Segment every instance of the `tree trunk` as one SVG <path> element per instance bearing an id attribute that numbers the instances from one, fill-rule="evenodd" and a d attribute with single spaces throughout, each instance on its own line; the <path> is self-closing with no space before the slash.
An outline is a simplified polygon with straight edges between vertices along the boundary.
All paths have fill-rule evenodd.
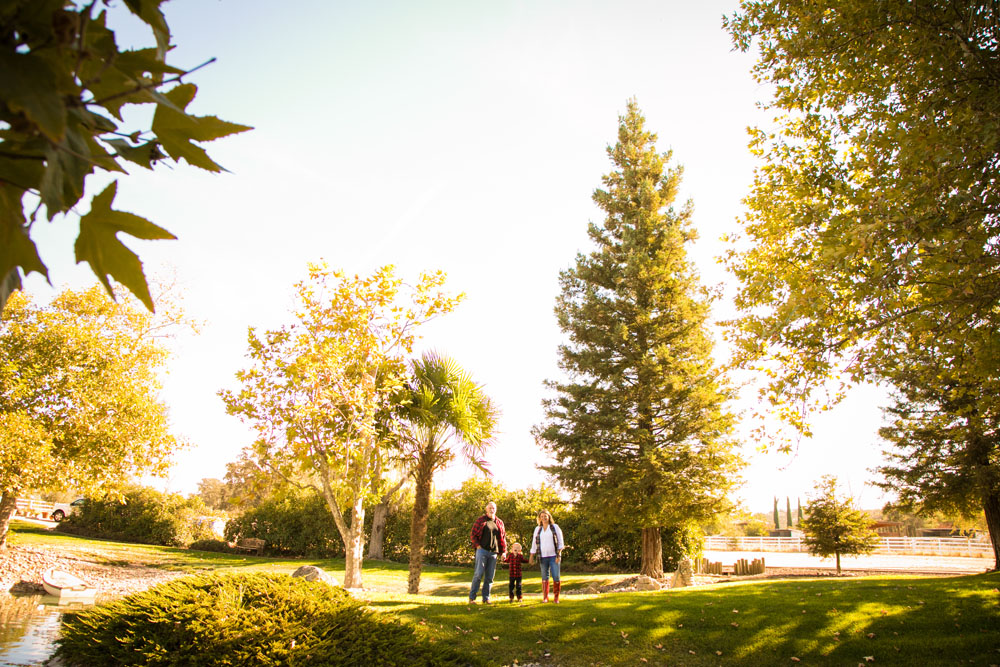
<path id="1" fill-rule="evenodd" d="M 16 500 L 17 492 L 13 490 L 6 490 L 0 497 L 0 550 L 6 550 L 10 522 L 16 510 Z"/>
<path id="2" fill-rule="evenodd" d="M 840 552 L 838 551 L 839 552 L 835 552 L 836 562 L 836 567 L 838 575 L 841 574 L 841 569 Z"/>
<path id="3" fill-rule="evenodd" d="M 389 513 L 389 501 L 383 498 L 383 500 L 373 508 L 373 521 L 367 557 L 369 559 L 384 560 L 384 545 L 387 520 Z"/>
<path id="4" fill-rule="evenodd" d="M 390 489 L 383 494 L 379 503 L 374 509 L 372 531 L 367 558 L 371 559 L 384 560 L 384 545 L 388 516 L 396 511 L 397 495 L 407 481 L 407 477 L 404 476 Z"/>
<path id="5" fill-rule="evenodd" d="M 983 503 L 986 520 L 992 546 L 994 553 L 994 571 L 1000 571 L 1000 494 L 995 490 L 986 493 Z"/>
<path id="6" fill-rule="evenodd" d="M 408 594 L 418 594 L 422 565 L 422 553 L 426 537 L 432 481 L 435 461 L 433 453 L 424 451 L 421 455 L 416 472 L 414 505 L 411 522 L 409 560 Z"/>
<path id="7" fill-rule="evenodd" d="M 642 538 L 641 567 L 640 574 L 644 575 L 657 579 L 664 578 L 663 563 L 662 541 L 659 527 L 644 527 L 641 534 Z"/>
<path id="8" fill-rule="evenodd" d="M 346 560 L 344 581 L 343 585 L 345 589 L 362 589 L 362 572 L 364 553 L 364 519 L 365 511 L 363 505 L 363 497 L 358 497 L 352 508 L 352 519 L 348 538 L 345 542 Z"/>

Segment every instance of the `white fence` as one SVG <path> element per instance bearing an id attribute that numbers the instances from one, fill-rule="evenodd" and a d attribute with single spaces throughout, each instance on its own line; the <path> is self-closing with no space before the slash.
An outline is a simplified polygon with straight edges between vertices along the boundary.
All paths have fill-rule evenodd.
<path id="1" fill-rule="evenodd" d="M 941 538 L 929 537 L 882 537 L 873 553 L 886 554 L 930 555 L 980 557 L 993 557 L 993 551 L 989 540 L 958 537 Z M 802 537 L 742 537 L 706 536 L 704 546 L 705 550 L 720 551 L 789 552 L 808 552 Z"/>

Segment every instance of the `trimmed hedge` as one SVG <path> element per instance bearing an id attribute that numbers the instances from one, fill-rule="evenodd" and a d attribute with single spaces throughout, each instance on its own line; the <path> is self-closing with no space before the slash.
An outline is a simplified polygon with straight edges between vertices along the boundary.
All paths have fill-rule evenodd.
<path id="1" fill-rule="evenodd" d="M 171 546 L 184 546 L 196 540 L 216 538 L 209 523 L 198 520 L 207 511 L 200 498 L 185 498 L 178 494 L 166 494 L 149 487 L 135 486 L 124 490 L 122 500 L 109 496 L 101 498 L 89 498 L 78 510 L 56 526 L 58 531 L 79 535 L 137 543 Z"/>
<path id="2" fill-rule="evenodd" d="M 367 609 L 342 589 L 281 574 L 242 573 L 225 575 L 213 574 L 175 580 L 96 608 L 65 615 L 55 655 L 69 665 L 151 666 L 184 665 L 189 667 L 250 665 L 266 667 L 316 665 L 433 666 L 484 665 L 482 660 L 417 636 L 413 627 Z"/>

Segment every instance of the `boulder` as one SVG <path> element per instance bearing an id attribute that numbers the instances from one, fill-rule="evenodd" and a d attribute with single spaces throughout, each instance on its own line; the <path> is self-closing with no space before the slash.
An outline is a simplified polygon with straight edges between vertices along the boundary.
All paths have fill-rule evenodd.
<path id="1" fill-rule="evenodd" d="M 693 583 L 693 568 L 690 559 L 685 558 L 680 561 L 677 571 L 674 573 L 671 585 L 672 588 L 691 586 Z"/>
<path id="2" fill-rule="evenodd" d="M 309 565 L 304 565 L 295 570 L 291 576 L 304 578 L 308 582 L 321 581 L 333 586 L 339 586 L 339 584 L 333 576 L 327 573 L 322 569 L 318 567 Z"/>
<path id="3" fill-rule="evenodd" d="M 645 575 L 640 575 L 635 582 L 635 587 L 637 591 L 656 591 L 661 590 L 662 584 L 657 580 Z"/>

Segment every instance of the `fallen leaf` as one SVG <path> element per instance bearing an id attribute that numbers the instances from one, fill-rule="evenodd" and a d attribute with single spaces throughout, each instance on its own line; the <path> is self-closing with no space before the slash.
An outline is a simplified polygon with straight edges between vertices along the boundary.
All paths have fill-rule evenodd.
<path id="1" fill-rule="evenodd" d="M 720 656 L 722 655 L 722 651 L 718 650 L 715 651 L 716 655 Z"/>
<path id="2" fill-rule="evenodd" d="M 662 644 L 657 644 L 653 647 L 659 650 L 663 650 L 663 648 Z"/>
<path id="3" fill-rule="evenodd" d="M 617 624 L 617 623 L 613 621 L 610 623 L 612 626 L 616 626 Z"/>
<path id="4" fill-rule="evenodd" d="M 739 627 L 739 624 L 735 622 L 733 622 L 732 621 L 731 626 L 735 627 Z"/>
<path id="5" fill-rule="evenodd" d="M 875 637 L 875 633 L 868 633 L 867 636 L 870 639 L 874 639 Z"/>
<path id="6" fill-rule="evenodd" d="M 679 625 L 676 627 L 681 628 L 683 627 L 683 624 L 677 624 Z"/>
<path id="7" fill-rule="evenodd" d="M 536 641 L 536 644 L 540 644 L 544 643 L 543 640 L 539 639 L 540 640 Z"/>
<path id="8" fill-rule="evenodd" d="M 648 663 L 648 660 L 646 658 L 642 657 L 640 659 L 641 662 Z"/>
<path id="9" fill-rule="evenodd" d="M 790 660 L 794 662 L 800 662 L 800 659 L 796 657 L 791 657 Z"/>
<path id="10" fill-rule="evenodd" d="M 693 650 L 688 650 L 689 654 L 694 655 L 697 653 Z"/>
<path id="11" fill-rule="evenodd" d="M 596 618 L 592 618 L 592 622 L 596 623 L 597 621 L 597 619 Z"/>
<path id="12" fill-rule="evenodd" d="M 624 632 L 625 631 L 620 631 L 621 636 L 624 640 L 625 639 L 628 637 L 628 633 Z"/>
<path id="13" fill-rule="evenodd" d="M 864 659 L 866 663 L 869 662 L 873 662 L 875 661 L 875 657 L 873 656 L 865 656 Z"/>
<path id="14" fill-rule="evenodd" d="M 500 637 L 498 636 L 492 636 L 492 640 L 495 641 L 499 641 Z"/>
<path id="15" fill-rule="evenodd" d="M 738 609 L 734 609 L 733 608 L 732 613 L 734 613 L 738 614 L 739 612 L 739 610 Z"/>

